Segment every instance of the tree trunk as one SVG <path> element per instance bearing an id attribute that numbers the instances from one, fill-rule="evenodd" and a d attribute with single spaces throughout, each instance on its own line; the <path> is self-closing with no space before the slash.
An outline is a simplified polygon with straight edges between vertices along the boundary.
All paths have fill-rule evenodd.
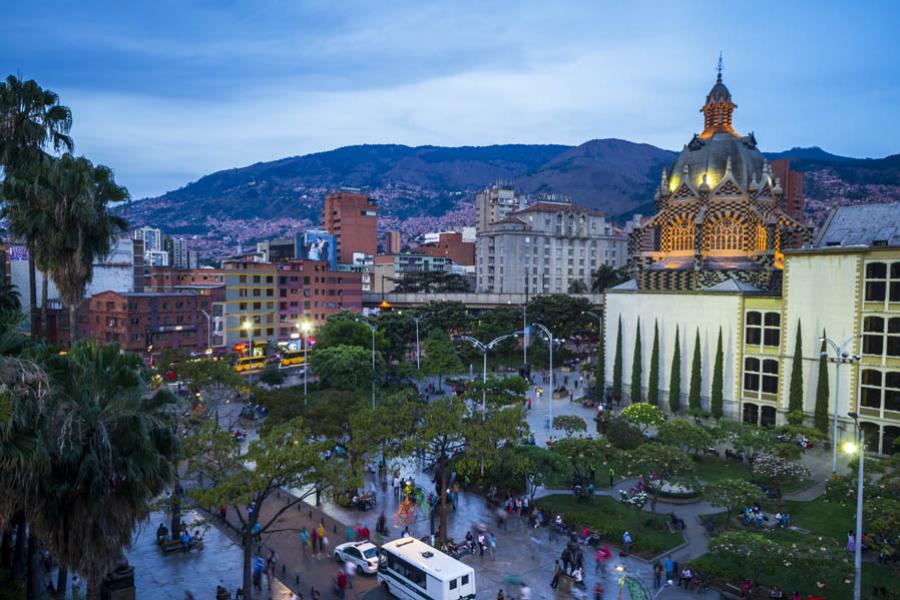
<path id="1" fill-rule="evenodd" d="M 29 248 L 28 255 L 29 283 L 29 300 L 30 304 L 29 311 L 30 329 L 32 337 L 37 338 L 39 333 L 37 319 L 35 318 L 36 314 L 37 291 L 36 286 L 36 265 L 31 251 Z"/>
<path id="2" fill-rule="evenodd" d="M 42 281 L 41 300 L 40 318 L 41 332 L 41 338 L 46 341 L 49 337 L 49 328 L 47 312 L 48 312 L 48 294 L 49 278 L 46 273 L 43 273 Z"/>
<path id="3" fill-rule="evenodd" d="M 70 337 L 70 348 L 76 342 L 78 338 L 77 325 L 77 312 L 78 308 L 77 304 L 73 306 L 69 306 L 69 315 Z"/>
<path id="4" fill-rule="evenodd" d="M 252 579 L 251 561 L 252 557 L 252 537 L 248 528 L 249 522 L 244 528 L 242 533 L 243 557 L 243 596 L 245 600 L 252 600 L 254 591 Z"/>
<path id="5" fill-rule="evenodd" d="M 446 542 L 448 537 L 447 535 L 448 519 L 447 501 L 448 475 L 448 468 L 443 464 L 439 469 L 439 474 L 438 478 L 440 482 L 439 526 L 438 539 L 442 542 Z"/>
<path id="6" fill-rule="evenodd" d="M 176 474 L 175 484 L 173 489 L 172 498 L 172 513 L 170 533 L 173 541 L 180 539 L 181 523 L 180 515 L 181 517 L 181 491 L 180 480 Z"/>
<path id="7" fill-rule="evenodd" d="M 28 568 L 26 580 L 26 600 L 38 600 L 41 596 L 41 591 L 43 578 L 41 575 L 42 568 L 39 549 L 40 543 L 30 527 L 28 537 Z"/>
<path id="8" fill-rule="evenodd" d="M 57 586 L 57 600 L 65 600 L 66 596 L 68 581 L 68 570 L 63 564 L 59 565 L 56 588 Z"/>
<path id="9" fill-rule="evenodd" d="M 0 541 L 0 569 L 8 570 L 11 566 L 13 535 L 12 523 L 8 523 L 4 529 Z"/>
<path id="10" fill-rule="evenodd" d="M 14 581 L 20 580 L 24 574 L 25 562 L 25 548 L 26 526 L 23 512 L 20 512 L 15 515 L 14 519 L 16 530 L 16 539 L 13 556 L 13 561 L 11 574 Z"/>

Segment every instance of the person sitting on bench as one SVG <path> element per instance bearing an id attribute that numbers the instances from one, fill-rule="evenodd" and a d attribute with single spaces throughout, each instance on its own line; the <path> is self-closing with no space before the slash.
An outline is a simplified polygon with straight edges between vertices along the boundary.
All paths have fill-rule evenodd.
<path id="1" fill-rule="evenodd" d="M 166 527 L 164 523 L 161 523 L 158 528 L 156 534 L 156 540 L 159 545 L 165 542 L 168 536 L 169 532 L 168 528 Z"/>

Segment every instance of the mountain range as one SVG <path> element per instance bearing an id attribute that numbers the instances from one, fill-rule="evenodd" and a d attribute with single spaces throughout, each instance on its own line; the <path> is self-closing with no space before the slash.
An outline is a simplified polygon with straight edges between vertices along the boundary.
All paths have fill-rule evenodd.
<path id="1" fill-rule="evenodd" d="M 428 230 L 473 223 L 473 193 L 499 180 L 509 181 L 525 194 L 552 193 L 570 196 L 575 203 L 603 211 L 619 221 L 637 212 L 652 213 L 654 188 L 658 184 L 661 170 L 675 160 L 677 152 L 619 139 L 596 139 L 577 146 L 512 144 L 508 145 L 454 147 L 389 145 L 358 145 L 219 171 L 161 196 L 131 203 L 127 216 L 132 225 L 152 224 L 171 234 L 189 235 L 203 255 L 218 256 L 232 252 L 238 244 L 287 235 L 294 231 L 320 223 L 323 198 L 328 191 L 343 187 L 360 188 L 378 201 L 380 229 L 398 229 L 407 241 Z M 804 172 L 808 215 L 815 223 L 821 220 L 830 206 L 871 201 L 900 201 L 900 154 L 880 159 L 858 159 L 833 155 L 815 146 L 767 154 L 770 159 L 791 158 L 793 170 Z"/>

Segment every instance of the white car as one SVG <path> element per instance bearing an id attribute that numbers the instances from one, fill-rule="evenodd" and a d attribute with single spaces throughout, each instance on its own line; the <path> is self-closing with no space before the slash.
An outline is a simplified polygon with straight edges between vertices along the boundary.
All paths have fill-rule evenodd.
<path id="1" fill-rule="evenodd" d="M 355 564 L 359 570 L 370 575 L 377 572 L 379 563 L 378 548 L 373 544 L 367 540 L 364 541 L 349 542 L 338 545 L 335 549 L 334 554 L 334 559 L 338 562 L 351 562 Z"/>

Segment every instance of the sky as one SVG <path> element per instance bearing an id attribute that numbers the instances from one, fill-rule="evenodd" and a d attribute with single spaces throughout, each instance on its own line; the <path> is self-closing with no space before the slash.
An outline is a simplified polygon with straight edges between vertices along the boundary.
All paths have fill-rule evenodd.
<path id="1" fill-rule="evenodd" d="M 724 79 L 737 105 L 733 124 L 740 133 L 754 131 L 764 152 L 814 145 L 845 156 L 879 157 L 900 152 L 900 46 L 894 27 L 900 20 L 900 2 L 716 2 L 496 1 L 414 1 L 136 0 L 48 0 L 39 3 L 15 1 L 4 8 L 0 52 L 1 74 L 18 73 L 56 92 L 73 111 L 76 152 L 111 167 L 135 198 L 158 195 L 217 170 L 360 143 L 434 144 L 447 146 L 510 143 L 580 144 L 590 139 L 616 137 L 678 150 L 703 126 L 699 110 L 715 78 L 719 52 L 724 56 Z"/>

